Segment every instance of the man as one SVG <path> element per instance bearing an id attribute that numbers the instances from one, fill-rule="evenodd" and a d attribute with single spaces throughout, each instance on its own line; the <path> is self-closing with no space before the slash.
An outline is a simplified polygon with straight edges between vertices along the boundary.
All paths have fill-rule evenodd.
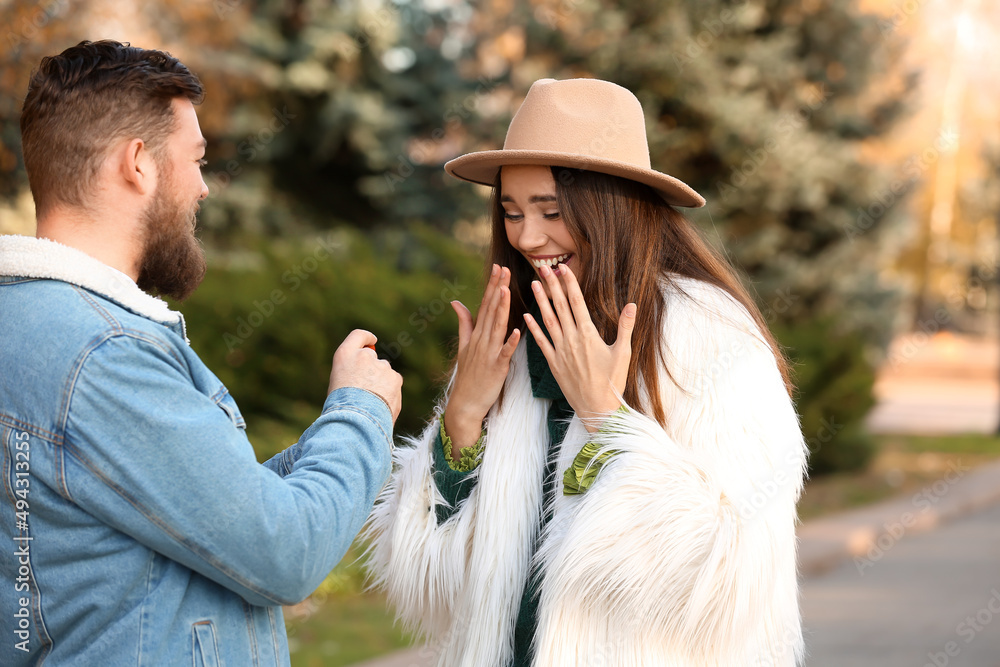
<path id="1" fill-rule="evenodd" d="M 369 348 L 376 336 L 354 330 L 334 354 L 328 395 L 321 415 L 296 444 L 262 465 L 256 462 L 237 403 L 187 344 L 183 318 L 150 292 L 184 299 L 201 281 L 206 263 L 194 235 L 196 210 L 208 192 L 200 172 L 205 145 L 194 108 L 203 95 L 199 80 L 169 54 L 108 42 L 84 42 L 42 62 L 30 83 L 21 118 L 24 160 L 37 212 L 37 238 L 0 236 L 0 446 L 3 475 L 2 626 L 0 665 L 288 665 L 289 657 L 281 607 L 308 597 L 343 555 L 367 516 L 390 470 L 392 428 L 400 407 L 401 378 Z"/>

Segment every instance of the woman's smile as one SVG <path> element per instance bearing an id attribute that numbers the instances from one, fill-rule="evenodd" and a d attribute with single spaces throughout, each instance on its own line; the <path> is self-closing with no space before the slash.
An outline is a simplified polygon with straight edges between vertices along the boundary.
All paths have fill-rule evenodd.
<path id="1" fill-rule="evenodd" d="M 540 269 L 544 266 L 548 266 L 558 276 L 560 272 L 558 266 L 560 264 L 564 264 L 568 266 L 571 261 L 576 255 L 573 253 L 565 253 L 557 255 L 525 255 L 537 273 L 540 275 Z"/>

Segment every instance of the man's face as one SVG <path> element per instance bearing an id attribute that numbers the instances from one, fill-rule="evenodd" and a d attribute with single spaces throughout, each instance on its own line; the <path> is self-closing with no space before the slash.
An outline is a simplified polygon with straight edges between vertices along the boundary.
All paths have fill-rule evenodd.
<path id="1" fill-rule="evenodd" d="M 157 187 L 149 204 L 143 212 L 145 236 L 140 260 L 138 284 L 141 289 L 182 300 L 191 294 L 205 276 L 206 264 L 203 249 L 195 236 L 196 216 L 200 201 L 208 195 L 208 189 L 200 173 L 205 151 L 205 144 L 193 106 L 189 100 L 175 99 L 173 105 L 176 125 L 163 150 L 163 158 L 157 161 L 158 171 Z"/>

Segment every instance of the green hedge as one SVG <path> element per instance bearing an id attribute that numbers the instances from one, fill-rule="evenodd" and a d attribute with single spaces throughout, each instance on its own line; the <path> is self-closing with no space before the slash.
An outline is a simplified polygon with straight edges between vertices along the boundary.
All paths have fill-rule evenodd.
<path id="1" fill-rule="evenodd" d="M 864 355 L 865 343 L 857 333 L 837 333 L 837 323 L 828 319 L 814 321 L 798 322 L 793 325 L 773 326 L 773 332 L 788 353 L 792 366 L 796 408 L 800 415 L 802 431 L 808 445 L 810 473 L 816 475 L 839 471 L 857 470 L 866 466 L 874 452 L 874 441 L 864 429 L 863 420 L 874 404 L 873 387 L 876 374 Z"/>
<path id="2" fill-rule="evenodd" d="M 267 429 L 270 421 L 303 429 L 317 416 L 327 389 L 333 352 L 351 330 L 363 327 L 378 336 L 377 352 L 404 376 L 402 411 L 396 428 L 401 433 L 415 433 L 426 422 L 457 339 L 457 320 L 448 302 L 458 298 L 475 312 L 481 293 L 482 259 L 454 242 L 422 227 L 368 238 L 356 231 L 338 229 L 316 237 L 282 241 L 255 241 L 242 254 L 209 258 L 210 269 L 200 288 L 180 307 L 186 317 L 192 346 L 231 391 L 251 425 Z M 263 457 L 273 452 L 257 451 Z"/>

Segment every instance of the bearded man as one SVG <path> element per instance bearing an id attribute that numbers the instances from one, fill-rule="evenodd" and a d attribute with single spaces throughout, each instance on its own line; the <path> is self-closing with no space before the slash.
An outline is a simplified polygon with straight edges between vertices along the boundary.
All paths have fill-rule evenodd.
<path id="1" fill-rule="evenodd" d="M 186 342 L 184 318 L 153 294 L 185 299 L 205 276 L 205 259 L 195 236 L 196 211 L 209 192 L 201 175 L 205 146 L 194 107 L 203 97 L 202 83 L 181 63 L 167 53 L 104 41 L 83 43 L 43 60 L 31 80 L 20 118 L 24 161 L 37 212 L 37 237 L 0 237 L 0 447 L 3 479 L 0 607 L 8 629 L 0 644 L 0 665 L 288 665 L 289 657 L 281 606 L 306 598 L 342 557 L 368 514 L 390 470 L 392 429 L 400 407 L 401 377 L 374 354 L 372 333 L 354 330 L 334 353 L 328 394 L 320 416 L 295 445 L 260 465 L 245 435 L 245 423 L 232 397 Z"/>

